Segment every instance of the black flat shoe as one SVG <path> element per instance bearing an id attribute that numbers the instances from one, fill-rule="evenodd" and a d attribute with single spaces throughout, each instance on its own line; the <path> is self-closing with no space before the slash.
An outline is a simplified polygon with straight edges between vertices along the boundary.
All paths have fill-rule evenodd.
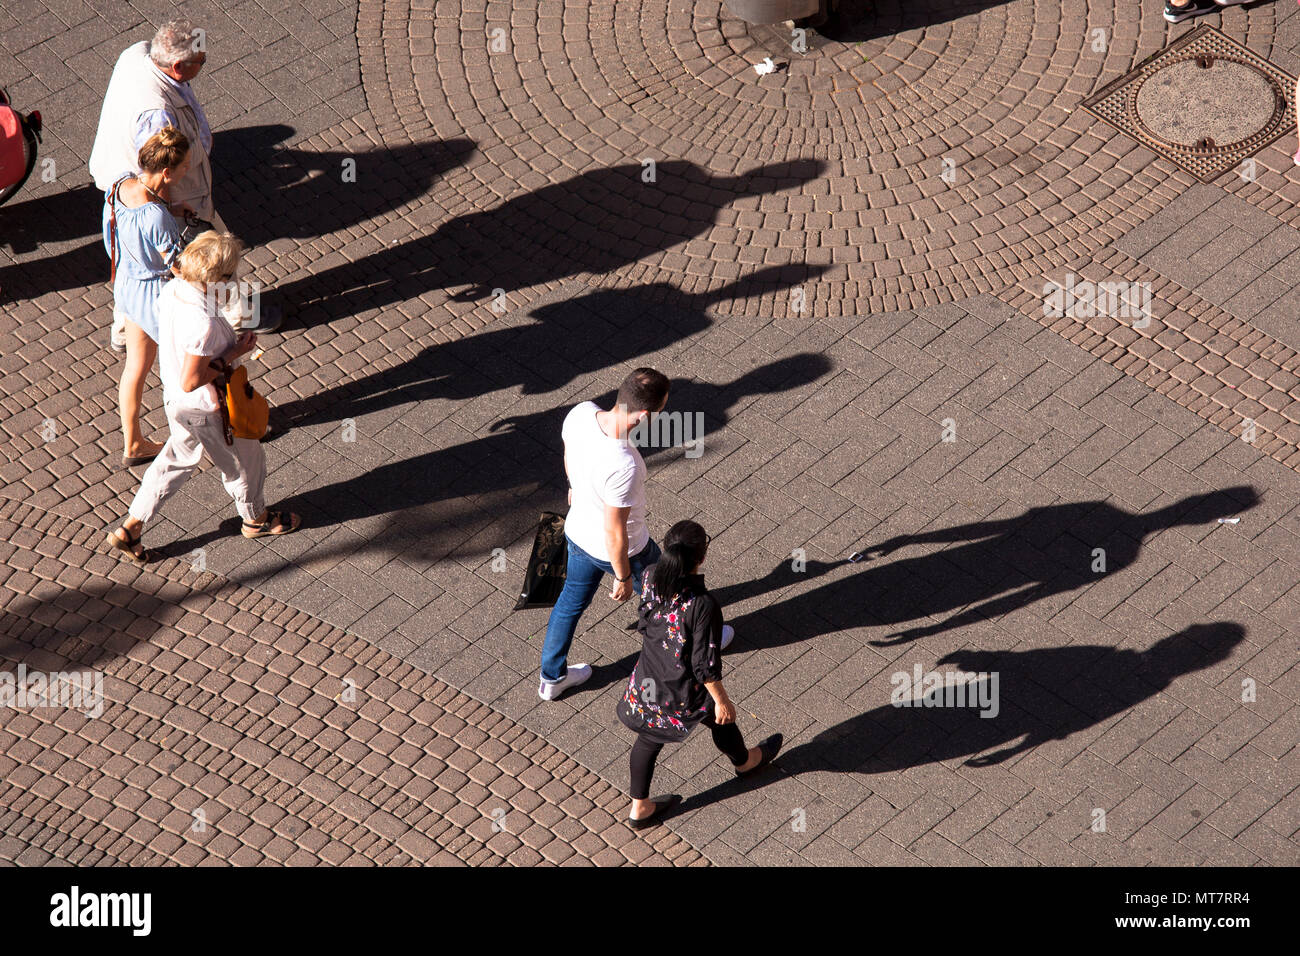
<path id="1" fill-rule="evenodd" d="M 737 771 L 737 777 L 747 777 L 759 771 L 771 763 L 779 752 L 783 744 L 783 735 L 778 733 L 771 736 L 758 744 L 761 754 L 760 762 L 754 767 L 746 771 Z"/>
<path id="2" fill-rule="evenodd" d="M 668 810 L 680 803 L 683 798 L 679 795 L 674 794 L 653 798 L 656 810 L 650 816 L 640 819 L 628 818 L 628 825 L 635 830 L 641 830 L 657 824 Z"/>

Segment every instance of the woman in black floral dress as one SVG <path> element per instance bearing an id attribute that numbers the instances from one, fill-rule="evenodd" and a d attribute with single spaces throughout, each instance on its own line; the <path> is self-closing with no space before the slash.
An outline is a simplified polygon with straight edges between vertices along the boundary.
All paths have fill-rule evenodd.
<path id="1" fill-rule="evenodd" d="M 708 591 L 699 570 L 707 552 L 709 537 L 701 526 L 693 521 L 680 521 L 667 531 L 660 560 L 645 571 L 638 626 L 643 638 L 643 648 L 616 711 L 621 722 L 639 734 L 631 753 L 631 827 L 643 829 L 681 799 L 678 795 L 649 799 L 649 786 L 657 756 L 665 743 L 682 742 L 701 721 L 710 727 L 716 747 L 732 761 L 738 775 L 746 775 L 771 762 L 781 747 L 782 737 L 777 733 L 753 748 L 747 748 L 735 723 L 736 710 L 720 680 L 724 625 L 720 606 Z"/>

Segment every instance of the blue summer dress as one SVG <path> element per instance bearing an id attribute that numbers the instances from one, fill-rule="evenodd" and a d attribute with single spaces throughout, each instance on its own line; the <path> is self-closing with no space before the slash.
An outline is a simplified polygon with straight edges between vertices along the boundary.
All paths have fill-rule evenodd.
<path id="1" fill-rule="evenodd" d="M 114 284 L 114 308 L 139 326 L 156 343 L 160 339 L 156 303 L 163 286 L 173 277 L 170 268 L 181 251 L 181 225 L 162 203 L 151 201 L 130 209 L 110 190 L 105 196 L 103 219 L 103 237 L 106 252 L 111 256 L 110 219 L 110 203 L 115 203 L 117 230 L 117 266 Z"/>

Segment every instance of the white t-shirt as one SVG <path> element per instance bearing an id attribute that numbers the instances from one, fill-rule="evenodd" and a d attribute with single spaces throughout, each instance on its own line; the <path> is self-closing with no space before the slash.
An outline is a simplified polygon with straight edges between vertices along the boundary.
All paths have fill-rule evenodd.
<path id="1" fill-rule="evenodd" d="M 227 321 L 216 312 L 216 296 L 209 297 L 182 279 L 174 278 L 165 285 L 158 298 L 159 338 L 158 358 L 165 403 L 178 410 L 215 412 L 219 410 L 216 388 L 212 383 L 186 393 L 180 384 L 186 354 L 215 357 L 227 353 L 237 342 L 236 334 Z"/>
<path id="2" fill-rule="evenodd" d="M 630 507 L 627 524 L 628 556 L 634 556 L 647 546 L 649 539 L 645 499 L 645 464 L 639 452 L 629 441 L 608 436 L 600 428 L 596 416 L 600 409 L 593 401 L 576 405 L 565 418 L 562 434 L 573 493 L 573 501 L 566 518 L 565 531 L 575 544 L 593 557 L 606 561 L 612 560 L 606 549 L 604 507 Z"/>

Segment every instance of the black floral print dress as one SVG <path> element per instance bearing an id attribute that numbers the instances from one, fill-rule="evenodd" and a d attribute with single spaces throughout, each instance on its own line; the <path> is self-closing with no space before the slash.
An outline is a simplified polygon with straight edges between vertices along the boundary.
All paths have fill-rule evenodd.
<path id="1" fill-rule="evenodd" d="M 653 590 L 654 565 L 645 571 L 638 625 L 643 641 L 642 650 L 616 711 L 622 724 L 661 743 L 680 742 L 711 711 L 712 702 L 703 684 L 721 679 L 721 634 L 723 618 L 720 606 L 705 587 L 702 575 L 689 575 L 680 580 L 679 593 L 666 602 Z"/>

